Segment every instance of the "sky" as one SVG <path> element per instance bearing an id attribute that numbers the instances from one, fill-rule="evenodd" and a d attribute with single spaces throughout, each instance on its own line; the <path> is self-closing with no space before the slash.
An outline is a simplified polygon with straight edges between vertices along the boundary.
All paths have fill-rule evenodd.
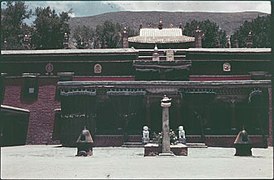
<path id="1" fill-rule="evenodd" d="M 258 11 L 271 14 L 271 1 L 25 1 L 26 5 L 30 8 L 34 9 L 37 7 L 45 7 L 49 6 L 59 12 L 72 10 L 71 17 L 76 17 L 91 16 L 100 14 L 108 12 L 127 11 L 153 11 L 188 12 L 198 11 L 203 12 L 233 12 L 254 11 Z"/>
<path id="2" fill-rule="evenodd" d="M 45 7 L 50 6 L 50 8 L 55 10 L 58 14 L 63 11 L 68 12 L 71 8 L 72 12 L 70 15 L 72 17 L 79 17 L 92 16 L 109 12 L 126 11 L 157 11 L 180 12 L 193 12 L 197 11 L 202 12 L 236 12 L 253 11 L 257 11 L 270 14 L 271 12 L 271 1 L 196 1 L 198 0 L 192 1 L 162 1 L 121 1 L 117 0 L 115 1 L 25 1 L 25 3 L 28 7 L 28 9 L 32 9 L 34 13 L 35 7 Z M 29 19 L 23 20 L 28 24 L 32 24 L 36 16 L 33 16 Z M 5 2 L 1 0 L 1 8 L 5 7 Z"/>

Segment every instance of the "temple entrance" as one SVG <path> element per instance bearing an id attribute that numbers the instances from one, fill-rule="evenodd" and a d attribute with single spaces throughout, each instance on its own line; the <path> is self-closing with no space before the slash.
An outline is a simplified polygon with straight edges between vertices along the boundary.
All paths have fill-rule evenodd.
<path id="1" fill-rule="evenodd" d="M 189 135 L 200 135 L 201 139 L 200 139 L 203 143 L 205 140 L 205 131 L 206 127 L 210 126 L 210 119 L 209 121 L 210 116 L 209 112 L 209 108 L 213 102 L 215 93 L 209 92 L 202 92 L 196 91 L 198 92 L 190 92 L 192 91 L 182 94 L 183 95 L 182 106 L 182 114 L 184 122 L 184 126 L 187 131 Z"/>
<path id="2" fill-rule="evenodd" d="M 97 103 L 96 116 L 96 131 L 95 135 L 121 135 L 121 130 L 118 128 L 122 126 L 122 123 L 116 115 L 115 110 L 114 110 L 110 99 L 108 98 L 104 99 L 104 100 L 99 97 L 96 98 L 100 99 Z"/>
<path id="3" fill-rule="evenodd" d="M 96 124 L 95 125 L 96 111 L 95 113 L 97 102 L 96 104 L 96 99 L 94 95 L 92 93 L 91 95 L 83 94 L 79 93 L 74 95 L 62 96 L 61 101 L 62 101 L 61 106 L 62 111 L 61 112 L 61 120 L 59 120 L 61 125 L 60 130 L 60 139 L 61 143 L 65 146 L 75 146 L 76 141 L 80 133 L 84 127 L 85 127 L 90 130 L 91 134 L 93 135 L 95 134 L 95 130 Z"/>
<path id="4" fill-rule="evenodd" d="M 140 112 L 144 111 L 143 102 L 143 96 L 110 96 L 105 100 L 98 103 L 96 113 L 96 135 L 139 135 L 142 129 L 144 118 L 144 114 Z"/>
<path id="5" fill-rule="evenodd" d="M 129 135 L 141 135 L 143 124 L 144 126 L 145 117 L 144 110 L 145 112 L 144 100 L 145 91 L 132 89 L 109 90 L 106 95 L 102 95 L 99 90 L 97 96 L 95 90 L 80 90 L 76 89 L 70 92 L 61 92 L 64 94 L 61 98 L 61 117 L 58 121 L 60 132 L 60 137 L 61 143 L 65 146 L 74 146 L 79 133 L 85 126 L 90 131 L 92 136 L 96 139 L 96 135 L 120 135 L 124 137 L 124 141 L 127 141 Z"/>
<path id="6" fill-rule="evenodd" d="M 162 131 L 162 109 L 160 105 L 160 101 L 161 99 L 160 97 L 156 99 L 153 99 L 153 100 L 150 105 L 151 111 L 150 109 L 151 115 L 151 127 L 148 128 L 150 128 L 152 133 L 154 133 L 152 132 L 158 133 Z"/>
<path id="7" fill-rule="evenodd" d="M 207 134 L 222 135 L 228 134 L 232 134 L 231 128 L 232 110 L 230 104 L 228 103 L 223 102 L 215 101 L 209 109 L 210 119 L 210 123 L 206 130 L 207 132 Z"/>
<path id="8" fill-rule="evenodd" d="M 142 130 L 144 125 L 149 126 L 150 134 L 162 132 L 162 109 L 160 105 L 160 100 L 165 93 L 172 99 L 172 104 L 169 110 L 170 114 L 170 128 L 176 132 L 179 125 L 183 125 L 190 142 L 207 142 L 211 143 L 211 136 L 230 139 L 228 143 L 232 143 L 231 138 L 244 126 L 247 131 L 252 135 L 262 135 L 263 139 L 267 139 L 267 131 L 269 128 L 269 99 L 271 98 L 268 93 L 269 89 L 248 87 L 254 84 L 244 84 L 247 88 L 240 84 L 230 82 L 227 84 L 223 82 L 217 82 L 214 84 L 205 81 L 201 86 L 195 82 L 180 82 L 182 81 L 169 82 L 163 81 L 159 82 L 153 81 L 149 82 L 145 81 L 135 82 L 80 82 L 82 83 L 69 82 L 59 87 L 61 98 L 61 116 L 62 125 L 60 138 L 62 143 L 74 144 L 84 126 L 86 126 L 95 138 L 96 146 L 120 146 L 127 142 L 141 142 Z M 227 88 L 232 83 L 233 87 Z"/>

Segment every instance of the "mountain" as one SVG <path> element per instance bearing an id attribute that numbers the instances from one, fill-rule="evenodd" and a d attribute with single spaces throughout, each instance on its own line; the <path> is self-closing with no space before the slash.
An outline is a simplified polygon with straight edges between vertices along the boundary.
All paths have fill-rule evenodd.
<path id="1" fill-rule="evenodd" d="M 233 34 L 234 31 L 242 25 L 245 20 L 250 21 L 260 16 L 265 16 L 269 14 L 258 12 L 249 12 L 227 13 L 223 13 L 201 12 L 161 12 L 155 11 L 147 12 L 149 11 L 139 12 L 122 11 L 120 12 L 114 12 L 106 13 L 98 15 L 85 17 L 74 17 L 69 20 L 69 24 L 72 31 L 79 25 L 80 26 L 86 25 L 91 27 L 95 29 L 97 25 L 102 24 L 104 21 L 109 20 L 113 22 L 121 24 L 135 30 L 139 29 L 140 23 L 144 27 L 152 26 L 150 27 L 157 27 L 160 18 L 162 19 L 164 27 L 170 27 L 170 24 L 173 24 L 174 27 L 178 27 L 181 22 L 184 26 L 187 22 L 191 22 L 192 20 L 203 21 L 207 19 L 218 24 L 220 28 L 221 28 L 227 32 L 227 34 Z"/>

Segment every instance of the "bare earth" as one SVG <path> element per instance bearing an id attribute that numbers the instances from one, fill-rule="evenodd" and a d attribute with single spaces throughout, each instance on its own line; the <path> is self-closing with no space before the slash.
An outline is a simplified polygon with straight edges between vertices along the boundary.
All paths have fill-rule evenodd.
<path id="1" fill-rule="evenodd" d="M 1 179 L 43 179 L 60 178 L 71 179 L 76 178 L 81 179 L 104 178 L 128 178 L 151 178 L 155 179 L 160 178 L 164 179 L 171 178 L 182 179 L 221 178 L 238 179 L 242 178 L 249 179 L 273 179 L 273 146 L 266 149 L 262 148 L 252 148 L 253 157 L 242 157 L 234 156 L 235 152 L 235 148 L 217 148 L 213 147 L 205 148 L 188 148 L 188 156 L 164 157 L 144 157 L 144 148 L 101 147 L 97 147 L 93 149 L 94 155 L 89 157 L 75 157 L 77 149 L 73 148 L 62 147 L 54 145 L 27 145 L 25 146 L 1 147 Z"/>

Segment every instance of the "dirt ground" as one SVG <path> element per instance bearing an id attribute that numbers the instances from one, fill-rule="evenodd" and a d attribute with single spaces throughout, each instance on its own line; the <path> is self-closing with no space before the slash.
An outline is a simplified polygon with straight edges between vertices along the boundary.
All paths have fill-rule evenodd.
<path id="1" fill-rule="evenodd" d="M 238 179 L 244 178 L 249 179 L 273 179 L 273 146 L 266 149 L 262 148 L 252 148 L 253 157 L 242 157 L 234 156 L 235 152 L 235 148 L 219 148 L 215 147 L 201 148 L 188 148 L 188 156 L 162 157 L 157 156 L 153 157 L 144 157 L 144 148 L 105 147 L 97 147 L 93 149 L 94 155 L 89 157 L 76 157 L 76 148 L 63 147 L 56 145 L 28 145 L 24 146 L 1 147 L 1 179 L 57 179 L 59 178 L 72 179 L 76 178 L 81 179 L 100 179 L 114 178 L 123 179 L 140 178 L 138 179 L 150 178 L 155 179 L 159 178 L 166 179 L 170 178 L 183 179 L 203 179 L 207 178 Z"/>

